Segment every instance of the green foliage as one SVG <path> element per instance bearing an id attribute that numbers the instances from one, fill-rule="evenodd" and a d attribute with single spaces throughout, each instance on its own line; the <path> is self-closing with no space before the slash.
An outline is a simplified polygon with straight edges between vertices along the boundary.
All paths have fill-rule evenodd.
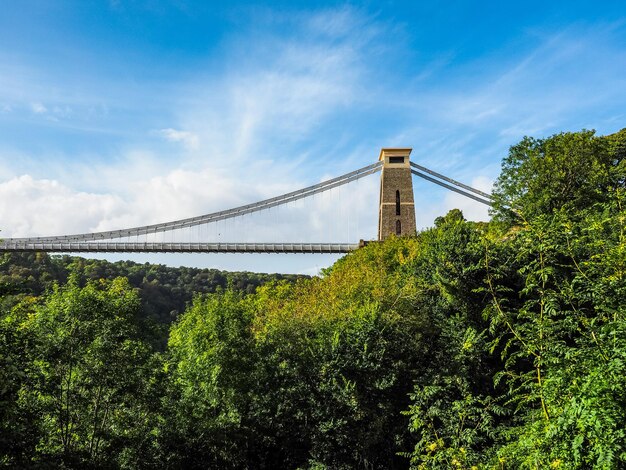
<path id="1" fill-rule="evenodd" d="M 156 323 L 167 326 L 177 318 L 191 302 L 194 295 L 221 291 L 228 288 L 247 293 L 252 293 L 260 286 L 270 281 L 279 280 L 293 281 L 304 276 L 242 272 L 226 272 L 213 269 L 204 269 L 181 267 L 176 268 L 148 263 L 140 264 L 129 261 L 120 261 L 113 263 L 107 261 L 66 256 L 49 256 L 44 253 L 5 253 L 0 256 L 0 293 L 1 303 L 9 307 L 17 302 L 21 297 L 31 295 L 38 296 L 51 289 L 54 283 L 65 284 L 71 273 L 76 273 L 79 284 L 83 287 L 89 280 L 127 278 L 132 287 L 137 288 L 141 301 L 142 315 Z"/>
<path id="2" fill-rule="evenodd" d="M 441 377 L 436 385 L 427 385 L 419 388 L 411 396 L 413 402 L 407 413 L 411 416 L 410 429 L 419 438 L 412 453 L 406 455 L 411 458 L 411 464 L 418 468 L 446 469 L 455 468 L 471 468 L 483 462 L 496 433 L 495 418 L 501 410 L 490 397 L 476 397 L 471 391 L 467 378 L 459 375 L 455 377 Z"/>
<path id="3" fill-rule="evenodd" d="M 163 434 L 166 438 L 163 446 L 170 446 L 169 451 L 175 467 L 188 468 L 204 468 L 208 465 L 220 468 L 239 468 L 245 461 L 245 430 L 242 425 L 243 415 L 250 399 L 254 368 L 252 335 L 250 327 L 251 317 L 245 303 L 238 294 L 228 291 L 202 299 L 197 299 L 172 329 L 169 342 L 170 360 L 169 370 L 171 379 L 170 397 L 175 403 L 173 409 L 169 409 Z"/>
<path id="4" fill-rule="evenodd" d="M 625 188 L 626 172 L 626 128 L 618 133 L 604 137 L 596 137 L 594 131 L 586 131 L 556 134 L 546 139 L 535 139 L 527 136 L 519 143 L 511 147 L 508 156 L 503 160 L 501 173 L 495 185 L 493 193 L 495 203 L 493 213 L 497 220 L 516 221 L 520 218 L 528 220 L 541 215 L 549 215 L 555 210 L 565 209 L 574 213 L 584 208 L 588 208 L 597 203 L 607 202 L 607 191 L 620 187 Z"/>
<path id="5" fill-rule="evenodd" d="M 32 434 L 31 424 L 37 417 L 34 410 L 24 408 L 19 406 L 18 401 L 22 386 L 28 379 L 31 370 L 28 355 L 30 349 L 33 345 L 33 336 L 29 330 L 22 325 L 28 320 L 28 312 L 34 299 L 30 298 L 24 300 L 20 307 L 0 316 L 0 466 L 26 467 L 29 460 L 29 453 L 33 452 L 36 444 L 36 436 Z"/>
<path id="6" fill-rule="evenodd" d="M 408 264 L 411 248 L 404 240 L 384 245 L 375 245 L 345 258 L 321 279 L 303 280 L 294 285 L 278 284 L 264 287 L 256 295 L 245 298 L 229 291 L 197 300 L 172 330 L 169 346 L 171 353 L 172 401 L 185 404 L 171 415 L 167 429 L 178 429 L 178 436 L 166 440 L 180 444 L 169 452 L 178 456 L 177 465 L 198 468 L 208 461 L 222 468 L 238 468 L 248 465 L 258 468 L 402 468 L 404 460 L 395 454 L 408 439 L 407 421 L 400 412 L 407 407 L 415 371 L 423 367 L 427 344 L 420 341 L 426 322 L 411 306 L 414 301 L 411 277 L 400 268 Z"/>
<path id="7" fill-rule="evenodd" d="M 72 467 L 91 466 L 134 466 L 141 455 L 151 424 L 149 395 L 152 390 L 153 370 L 158 366 L 149 346 L 141 340 L 136 320 L 139 308 L 139 297 L 123 278 L 109 282 L 93 282 L 81 289 L 73 279 L 65 288 L 56 288 L 44 302 L 22 301 L 3 320 L 4 325 L 29 340 L 30 344 L 21 357 L 25 372 L 15 380 L 20 385 L 14 405 L 33 421 L 28 422 L 34 446 L 4 457 L 8 462 L 29 462 L 32 466 L 60 465 Z"/>
<path id="8" fill-rule="evenodd" d="M 412 452 L 405 453 L 414 468 L 469 468 L 485 459 L 492 452 L 496 424 L 505 411 L 498 405 L 492 379 L 497 370 L 497 363 L 492 359 L 487 346 L 486 330 L 487 326 L 482 313 L 487 304 L 484 294 L 478 292 L 486 271 L 480 262 L 483 255 L 482 241 L 487 225 L 466 222 L 458 209 L 443 217 L 437 218 L 435 227 L 418 235 L 421 251 L 414 261 L 414 275 L 420 282 L 422 309 L 429 312 L 433 332 L 430 361 L 416 378 L 414 390 L 411 396 L 412 404 L 405 413 L 410 417 L 410 429 L 417 439 Z"/>
<path id="9" fill-rule="evenodd" d="M 498 452 L 515 468 L 537 468 L 560 465 L 564 468 L 618 468 L 626 462 L 626 436 L 623 425 L 626 419 L 626 403 L 621 392 L 626 384 L 624 365 L 626 319 L 623 307 L 626 284 L 625 191 L 619 187 L 606 195 L 609 201 L 571 215 L 564 211 L 538 217 L 526 224 L 507 242 L 491 249 L 515 253 L 508 263 L 498 262 L 497 273 L 488 279 L 493 304 L 488 309 L 496 342 L 503 344 L 504 370 L 495 377 L 509 383 L 508 401 L 515 407 L 520 420 L 517 425 L 506 430 L 510 443 Z M 523 286 L 519 295 L 504 287 L 502 281 L 517 275 Z"/>
<path id="10" fill-rule="evenodd" d="M 476 236 L 463 239 L 458 235 L 469 228 L 454 212 L 436 221 L 437 227 L 420 235 L 422 242 L 440 240 L 426 264 L 431 270 L 439 293 L 434 297 L 436 309 L 456 306 L 441 317 L 443 343 L 436 348 L 449 353 L 445 360 L 434 363 L 442 372 L 417 381 L 408 413 L 417 442 L 410 456 L 413 468 L 622 468 L 626 463 L 626 405 L 623 395 L 626 320 L 624 316 L 626 250 L 624 225 L 626 221 L 624 178 L 625 130 L 612 136 L 596 137 L 590 132 L 557 135 L 545 140 L 525 139 L 512 149 L 497 185 L 495 215 L 508 223 L 477 227 Z M 485 324 L 477 320 L 473 309 L 462 299 L 468 299 L 484 313 Z M 477 387 L 477 377 L 485 378 L 492 387 Z"/>

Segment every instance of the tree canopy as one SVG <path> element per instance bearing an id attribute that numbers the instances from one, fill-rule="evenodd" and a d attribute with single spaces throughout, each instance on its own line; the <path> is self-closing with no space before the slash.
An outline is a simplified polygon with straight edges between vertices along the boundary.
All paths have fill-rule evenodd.
<path id="1" fill-rule="evenodd" d="M 503 159 L 501 173 L 496 182 L 493 193 L 495 203 L 493 213 L 496 219 L 511 221 L 521 218 L 528 219 L 562 209 L 575 213 L 582 209 L 590 207 L 597 203 L 604 203 L 610 200 L 612 191 L 626 186 L 626 128 L 619 132 L 608 136 L 596 136 L 594 131 L 571 132 L 558 134 L 542 139 L 526 137 L 516 145 L 511 146 L 508 156 Z"/>

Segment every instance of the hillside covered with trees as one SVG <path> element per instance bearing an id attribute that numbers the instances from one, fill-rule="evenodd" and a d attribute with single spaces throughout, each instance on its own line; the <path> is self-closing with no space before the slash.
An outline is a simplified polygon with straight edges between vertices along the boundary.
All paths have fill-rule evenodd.
<path id="1" fill-rule="evenodd" d="M 149 265 L 102 264 L 77 259 L 3 260 L 0 323 L 0 464 L 12 468 L 42 468 L 458 469 L 619 469 L 626 464 L 626 129 L 611 136 L 597 136 L 591 131 L 558 134 L 545 139 L 526 138 L 511 148 L 494 189 L 495 202 L 490 223 L 467 222 L 457 209 L 437 219 L 433 227 L 414 236 L 370 244 L 342 258 L 319 277 L 276 279 L 257 278 L 213 284 L 194 270 L 180 271 L 180 278 L 151 277 Z M 167 331 L 167 348 L 154 341 L 153 320 L 183 308 L 192 291 L 197 294 Z M 164 308 L 153 307 L 149 285 L 156 279 L 169 286 Z M 163 313 L 145 315 L 147 307 Z"/>
<path id="2" fill-rule="evenodd" d="M 129 261 L 109 262 L 105 260 L 88 259 L 70 256 L 50 256 L 45 253 L 6 253 L 0 256 L 0 295 L 3 303 L 11 305 L 28 295 L 40 296 L 57 284 L 66 284 L 71 274 L 75 275 L 79 285 L 83 286 L 90 280 L 126 278 L 132 287 L 136 288 L 141 300 L 141 315 L 159 324 L 169 325 L 184 311 L 195 295 L 212 293 L 229 289 L 249 293 L 255 292 L 256 288 L 270 281 L 293 281 L 303 276 L 294 275 L 220 271 L 215 269 L 205 269 L 182 267 L 170 267 L 163 265 L 145 263 L 141 264 Z"/>

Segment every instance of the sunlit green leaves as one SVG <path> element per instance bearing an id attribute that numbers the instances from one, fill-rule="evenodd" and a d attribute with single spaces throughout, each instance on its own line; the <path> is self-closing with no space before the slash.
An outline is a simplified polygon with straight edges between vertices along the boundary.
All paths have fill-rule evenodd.
<path id="1" fill-rule="evenodd" d="M 109 282 L 94 282 L 81 289 L 72 279 L 66 287 L 57 287 L 51 295 L 39 303 L 24 301 L 15 307 L 11 315 L 5 317 L 4 321 L 20 321 L 19 325 L 13 323 L 14 331 L 23 331 L 29 342 L 29 348 L 22 355 L 27 374 L 19 383 L 17 405 L 24 416 L 33 415 L 29 424 L 31 435 L 36 441 L 26 455 L 15 457 L 29 460 L 30 464 L 78 466 L 119 465 L 137 456 L 143 440 L 142 434 L 149 431 L 148 402 L 140 399 L 153 388 L 150 379 L 155 363 L 149 346 L 143 342 L 136 323 L 139 305 L 138 295 L 123 278 Z"/>

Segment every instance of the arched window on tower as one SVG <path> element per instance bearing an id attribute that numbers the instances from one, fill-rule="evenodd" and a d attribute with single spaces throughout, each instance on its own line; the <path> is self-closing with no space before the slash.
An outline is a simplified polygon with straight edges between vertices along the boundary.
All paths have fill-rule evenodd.
<path id="1" fill-rule="evenodd" d="M 401 222 L 402 221 L 398 220 L 396 222 L 396 235 L 399 236 L 401 235 Z"/>
<path id="2" fill-rule="evenodd" d="M 400 215 L 400 206 L 401 208 L 400 201 L 400 191 L 398 190 L 396 190 L 396 215 Z"/>

